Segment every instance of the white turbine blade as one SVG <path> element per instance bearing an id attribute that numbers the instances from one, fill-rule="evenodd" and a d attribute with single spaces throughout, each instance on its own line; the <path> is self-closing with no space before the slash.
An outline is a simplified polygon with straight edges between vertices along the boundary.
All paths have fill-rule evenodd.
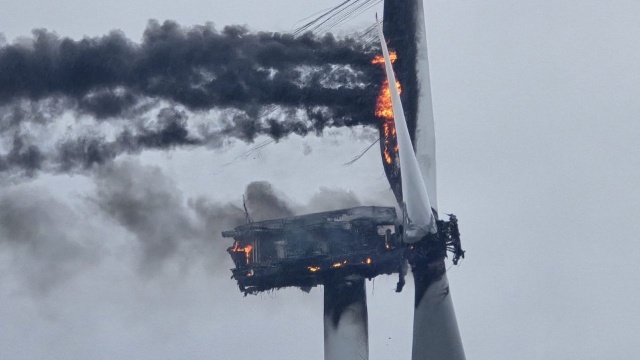
<path id="1" fill-rule="evenodd" d="M 377 26 L 385 63 L 385 68 L 390 90 L 398 143 L 399 147 L 400 168 L 402 181 L 402 194 L 410 224 L 406 230 L 407 242 L 415 242 L 430 232 L 433 233 L 437 232 L 435 219 L 429 199 L 427 191 L 413 148 L 410 138 L 399 93 L 397 89 L 395 76 L 390 59 L 388 50 L 381 26 L 376 16 Z"/>
<path id="2" fill-rule="evenodd" d="M 435 126 L 432 101 L 429 62 L 423 4 L 423 0 L 413 0 L 416 5 L 415 13 L 416 33 L 416 80 L 418 88 L 417 95 L 416 124 L 414 136 L 414 146 L 416 155 L 432 207 L 437 218 L 438 215 L 437 181 L 436 170 L 436 145 Z"/>

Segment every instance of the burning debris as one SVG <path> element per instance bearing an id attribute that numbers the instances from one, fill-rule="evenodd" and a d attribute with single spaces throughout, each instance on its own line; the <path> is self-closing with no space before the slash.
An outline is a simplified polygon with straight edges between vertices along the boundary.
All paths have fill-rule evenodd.
<path id="1" fill-rule="evenodd" d="M 439 233 L 427 235 L 429 238 L 412 245 L 405 243 L 403 237 L 403 225 L 398 218 L 394 207 L 363 206 L 359 207 L 258 222 L 248 223 L 222 233 L 223 237 L 234 238 L 234 243 L 228 250 L 235 265 L 232 271 L 242 293 L 251 294 L 286 287 L 298 287 L 305 289 L 321 285 L 337 276 L 345 278 L 352 275 L 370 279 L 382 274 L 398 273 L 400 277 L 397 291 L 401 291 L 404 281 L 405 263 L 429 262 L 436 258 L 445 257 L 447 249 L 454 254 L 454 262 L 465 255 L 461 248 L 456 216 L 451 215 L 449 221 L 438 221 Z"/>

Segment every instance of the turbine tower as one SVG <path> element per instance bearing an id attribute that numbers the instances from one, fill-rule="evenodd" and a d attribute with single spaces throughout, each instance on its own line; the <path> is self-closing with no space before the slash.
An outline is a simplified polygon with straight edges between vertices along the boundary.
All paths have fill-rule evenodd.
<path id="1" fill-rule="evenodd" d="M 324 283 L 324 360 L 367 360 L 369 356 L 368 331 L 368 321 L 365 278 L 361 276 L 353 275 L 346 277 L 338 273 Z"/>

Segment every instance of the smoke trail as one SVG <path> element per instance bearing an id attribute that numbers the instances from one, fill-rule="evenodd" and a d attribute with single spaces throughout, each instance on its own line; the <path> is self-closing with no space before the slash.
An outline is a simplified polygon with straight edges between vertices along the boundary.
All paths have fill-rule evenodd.
<path id="1" fill-rule="evenodd" d="M 150 21 L 138 45 L 116 30 L 105 36 L 75 40 L 60 37 L 45 30 L 33 30 L 33 38 L 0 47 L 0 137 L 4 139 L 6 153 L 0 156 L 0 172 L 19 169 L 29 174 L 37 170 L 69 172 L 107 161 L 122 153 L 134 153 L 143 149 L 218 144 L 222 138 L 234 137 L 249 142 L 264 133 L 277 140 L 292 133 L 303 135 L 321 132 L 326 126 L 346 126 L 377 123 L 372 110 L 382 74 L 379 68 L 369 65 L 375 49 L 353 38 L 337 39 L 331 35 L 317 36 L 309 33 L 298 36 L 278 33 L 250 32 L 244 27 L 228 26 L 219 31 L 211 24 L 186 28 L 171 21 Z M 117 130 L 109 136 L 97 134 L 73 134 L 44 150 L 31 140 L 33 128 L 51 126 L 64 114 L 70 112 L 78 118 L 92 118 L 97 126 L 112 124 Z M 208 116 L 209 125 L 193 129 L 191 118 Z M 148 120 L 151 111 L 163 106 L 155 121 Z"/>
<path id="2" fill-rule="evenodd" d="M 259 221 L 285 217 L 293 216 L 294 212 L 289 204 L 283 199 L 283 195 L 279 194 L 274 190 L 269 182 L 263 181 L 257 181 L 249 184 L 245 190 L 247 208 L 250 209 L 251 218 L 255 221 Z"/>
<path id="3" fill-rule="evenodd" d="M 11 268 L 11 273 L 24 279 L 31 293 L 38 295 L 45 294 L 68 279 L 99 260 L 101 254 L 98 243 L 91 236 L 96 231 L 81 218 L 73 208 L 53 197 L 42 188 L 28 185 L 24 187 L 4 188 L 0 197 L 0 254 Z"/>
<path id="4" fill-rule="evenodd" d="M 308 34 L 297 37 L 276 33 L 250 33 L 245 27 L 227 26 L 220 33 L 211 25 L 183 28 L 170 20 L 161 24 L 152 20 L 144 33 L 143 42 L 138 46 L 118 31 L 99 38 L 88 38 L 78 41 L 59 37 L 45 30 L 34 30 L 32 43 L 7 45 L 0 51 L 0 105 L 18 98 L 36 100 L 54 96 L 65 96 L 77 101 L 78 109 L 100 118 L 116 116 L 138 103 L 140 97 L 163 98 L 182 104 L 192 110 L 207 109 L 216 106 L 246 108 L 250 104 L 309 105 L 345 106 L 354 109 L 352 102 L 364 96 L 361 89 L 322 86 L 320 75 L 328 76 L 326 64 L 350 65 L 361 68 L 369 68 L 370 51 L 353 39 L 336 40 L 331 34 L 320 37 Z M 320 73 L 308 79 L 308 84 L 297 83 L 304 80 L 299 66 L 318 66 Z M 336 74 L 336 80 L 346 80 L 346 74 Z"/>
<path id="5" fill-rule="evenodd" d="M 227 275 L 230 260 L 224 250 L 232 244 L 221 236 L 222 231 L 232 229 L 246 221 L 240 193 L 236 202 L 216 202 L 204 197 L 187 198 L 178 186 L 159 167 L 142 165 L 136 160 L 118 160 L 92 170 L 90 179 L 95 185 L 95 193 L 84 195 L 80 203 L 73 205 L 54 197 L 44 189 L 28 183 L 4 188 L 0 196 L 0 255 L 20 282 L 25 284 L 33 295 L 40 296 L 62 286 L 74 277 L 98 266 L 126 246 L 126 252 L 133 254 L 131 265 L 145 280 L 178 268 L 187 269 L 198 262 L 214 273 Z M 305 204 L 290 203 L 281 193 L 266 181 L 248 183 L 245 192 L 247 209 L 253 220 L 273 219 L 310 212 L 334 210 L 338 207 L 355 206 L 361 204 L 354 194 L 337 189 L 322 188 Z M 128 245 L 114 238 L 129 233 L 133 242 Z"/>

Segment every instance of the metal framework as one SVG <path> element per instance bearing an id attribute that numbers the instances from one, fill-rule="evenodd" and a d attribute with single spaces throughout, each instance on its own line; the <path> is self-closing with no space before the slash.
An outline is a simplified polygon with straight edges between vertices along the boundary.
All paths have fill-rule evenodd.
<path id="1" fill-rule="evenodd" d="M 250 294 L 287 287 L 298 287 L 304 290 L 327 283 L 338 277 L 354 276 L 370 279 L 382 274 L 398 273 L 400 277 L 396 291 L 401 291 L 404 281 L 404 274 L 407 261 L 414 267 L 444 258 L 450 250 L 455 264 L 465 254 L 461 248 L 457 218 L 451 214 L 449 221 L 438 220 L 438 232 L 414 244 L 408 244 L 403 241 L 403 230 L 406 216 L 399 220 L 394 207 L 359 207 L 287 218 L 248 223 L 222 233 L 225 238 L 234 238 L 234 244 L 227 249 L 235 265 L 232 274 L 242 292 Z"/>

